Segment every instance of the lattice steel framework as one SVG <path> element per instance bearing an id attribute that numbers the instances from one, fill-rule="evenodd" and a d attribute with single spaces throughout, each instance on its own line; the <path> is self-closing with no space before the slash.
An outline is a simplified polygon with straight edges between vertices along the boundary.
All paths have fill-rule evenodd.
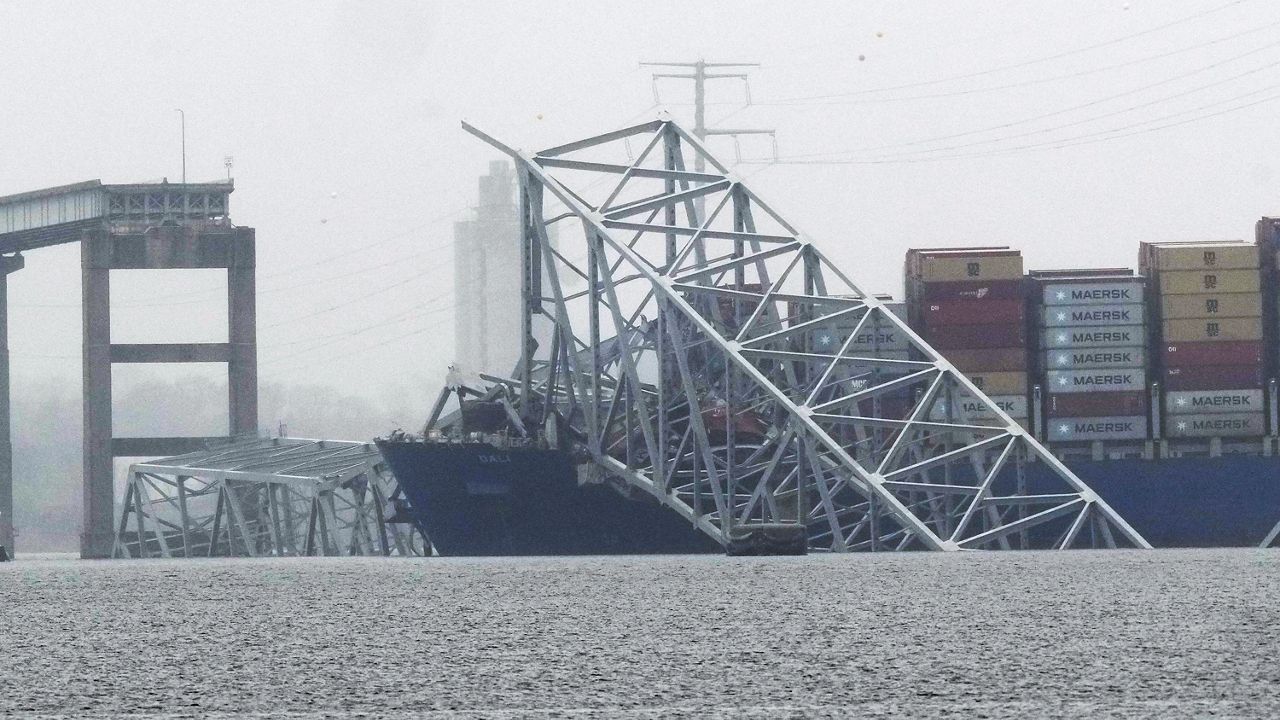
<path id="1" fill-rule="evenodd" d="M 511 385 L 527 422 L 556 420 L 599 465 L 655 496 L 722 543 L 740 526 L 803 522 L 812 548 L 836 551 L 889 549 L 1068 548 L 1089 545 L 1149 547 L 1145 540 L 1086 485 L 896 317 L 836 268 L 817 248 L 676 122 L 660 119 L 534 153 L 515 150 L 464 123 L 465 129 L 513 158 L 518 164 L 524 262 L 524 350 Z M 886 331 L 907 334 L 913 350 L 895 353 L 878 348 Z M 559 223 L 557 248 L 549 244 L 547 227 Z M 689 171 L 699 155 L 711 171 Z M 1033 463 L 1049 471 L 1026 472 Z"/>
<path id="2" fill-rule="evenodd" d="M 408 524 L 387 524 L 389 509 L 404 496 L 372 443 L 282 438 L 251 440 L 207 451 L 131 465 L 113 556 L 125 558 L 243 556 L 346 555 L 430 555 L 423 538 Z"/>

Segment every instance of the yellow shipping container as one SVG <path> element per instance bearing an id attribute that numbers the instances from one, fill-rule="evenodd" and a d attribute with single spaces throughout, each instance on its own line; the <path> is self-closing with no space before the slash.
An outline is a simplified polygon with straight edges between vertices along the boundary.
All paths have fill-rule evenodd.
<path id="1" fill-rule="evenodd" d="M 1154 259 L 1154 269 L 1162 271 L 1250 269 L 1259 267 L 1259 255 L 1257 246 L 1252 244 L 1220 243 L 1194 243 L 1186 244 L 1153 245 L 1152 252 Z"/>
<path id="2" fill-rule="evenodd" d="M 989 396 L 1025 394 L 1027 390 L 1027 374 L 1023 372 L 988 372 L 986 373 L 966 373 L 967 377 L 981 390 Z"/>
<path id="3" fill-rule="evenodd" d="M 1220 340 L 1225 341 L 1249 341 L 1262 339 L 1262 325 L 1261 318 L 1247 318 L 1195 319 L 1166 320 L 1163 324 L 1163 338 L 1166 343 Z"/>
<path id="4" fill-rule="evenodd" d="M 1023 258 L 1018 254 L 988 255 L 958 254 L 956 255 L 933 255 L 920 258 L 920 278 L 927 282 L 987 280 L 1015 280 L 1023 277 Z"/>
<path id="5" fill-rule="evenodd" d="M 1160 272 L 1158 276 L 1160 292 L 1167 295 L 1184 294 L 1257 293 L 1260 289 L 1260 272 L 1256 269 L 1238 269 L 1215 271 L 1170 271 Z"/>
<path id="6" fill-rule="evenodd" d="M 1252 318 L 1261 316 L 1261 294 L 1256 292 L 1241 293 L 1164 295 L 1161 300 L 1162 317 L 1166 320 L 1192 318 Z"/>

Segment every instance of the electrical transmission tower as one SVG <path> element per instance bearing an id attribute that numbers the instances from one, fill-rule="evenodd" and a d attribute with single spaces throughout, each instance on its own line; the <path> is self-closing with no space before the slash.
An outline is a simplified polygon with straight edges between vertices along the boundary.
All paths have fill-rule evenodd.
<path id="1" fill-rule="evenodd" d="M 755 128 L 708 128 L 706 124 L 706 84 L 708 80 L 741 79 L 744 83 L 746 103 L 750 105 L 750 89 L 748 72 L 707 71 L 716 69 L 757 68 L 759 63 L 709 63 L 701 59 L 695 62 L 642 62 L 641 66 L 680 68 L 688 68 L 686 72 L 653 73 L 652 77 L 655 84 L 655 103 L 659 100 L 656 87 L 658 79 L 669 79 L 692 80 L 694 84 L 694 120 L 693 135 L 705 146 L 708 136 L 732 136 L 735 140 L 735 151 L 737 137 L 743 135 L 768 135 L 773 143 L 773 153 L 775 160 L 777 155 L 775 130 Z M 706 172 L 705 159 L 700 155 L 694 158 L 694 172 Z M 704 211 L 703 198 L 695 201 L 700 213 Z M 738 161 L 742 159 L 738 151 Z"/>
<path id="2" fill-rule="evenodd" d="M 864 292 L 806 238 L 706 149 L 698 135 L 662 118 L 537 152 L 520 151 L 464 123 L 465 129 L 516 161 L 522 258 L 522 358 L 511 378 L 485 376 L 516 402 L 511 412 L 634 491 L 647 493 L 720 543 L 766 528 L 800 529 L 814 550 L 1070 548 L 1092 546 L 1148 548 L 1147 542 L 1079 478 L 871 294 Z M 908 338 L 909 351 L 882 348 L 890 333 Z M 644 149 L 632 159 L 627 139 L 642 141 Z M 551 227 L 561 230 L 556 249 L 548 241 Z M 704 64 L 697 64 L 693 79 L 707 79 Z"/>

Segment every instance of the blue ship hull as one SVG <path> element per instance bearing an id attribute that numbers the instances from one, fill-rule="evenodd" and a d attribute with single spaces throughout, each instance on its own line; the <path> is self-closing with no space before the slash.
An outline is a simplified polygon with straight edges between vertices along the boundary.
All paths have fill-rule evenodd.
<path id="1" fill-rule="evenodd" d="M 1251 455 L 1225 455 L 1216 458 L 1200 457 L 1148 461 L 1136 459 L 1074 462 L 1065 463 L 1155 547 L 1212 547 L 1257 546 L 1280 519 L 1280 458 Z M 1032 478 L 1043 471 L 1043 466 L 1030 466 Z"/>
<path id="2" fill-rule="evenodd" d="M 499 448 L 482 442 L 454 443 L 384 440 L 376 443 L 409 500 L 411 517 L 442 556 L 641 554 L 721 552 L 720 546 L 672 511 L 647 498 L 628 499 L 607 485 L 579 485 L 570 456 L 564 452 L 533 448 Z"/>
<path id="3" fill-rule="evenodd" d="M 721 548 L 672 511 L 647 498 L 627 499 L 607 485 L 579 485 L 570 457 L 564 452 L 532 448 L 499 448 L 483 443 L 426 443 L 419 441 L 378 441 L 378 445 L 409 500 L 411 517 L 443 556 L 626 554 L 720 552 Z M 1155 547 L 1205 547 L 1256 546 L 1280 519 L 1280 458 L 1246 455 L 1229 455 L 1217 458 L 1183 458 L 1158 461 L 1116 460 L 1066 463 Z M 1050 481 L 1043 464 L 1027 465 L 1030 488 Z"/>

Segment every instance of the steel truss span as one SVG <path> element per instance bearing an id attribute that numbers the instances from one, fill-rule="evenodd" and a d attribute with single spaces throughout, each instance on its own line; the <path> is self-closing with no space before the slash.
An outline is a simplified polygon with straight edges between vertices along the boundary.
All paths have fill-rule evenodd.
<path id="1" fill-rule="evenodd" d="M 584 452 L 609 473 L 654 496 L 721 543 L 752 526 L 804 524 L 811 550 L 934 550 L 1151 546 L 1104 501 L 875 298 L 862 290 L 680 125 L 660 119 L 534 153 L 516 150 L 464 123 L 465 129 L 517 161 L 523 262 L 523 353 L 512 378 L 504 379 L 524 421 Z M 709 171 L 691 171 L 700 157 Z"/>
<path id="2" fill-rule="evenodd" d="M 231 556 L 364 555 L 431 555 L 429 548 L 411 524 L 388 524 L 388 508 L 403 496 L 372 443 L 284 438 L 254 440 L 131 466 L 113 552 L 116 558 L 154 558 Z"/>

